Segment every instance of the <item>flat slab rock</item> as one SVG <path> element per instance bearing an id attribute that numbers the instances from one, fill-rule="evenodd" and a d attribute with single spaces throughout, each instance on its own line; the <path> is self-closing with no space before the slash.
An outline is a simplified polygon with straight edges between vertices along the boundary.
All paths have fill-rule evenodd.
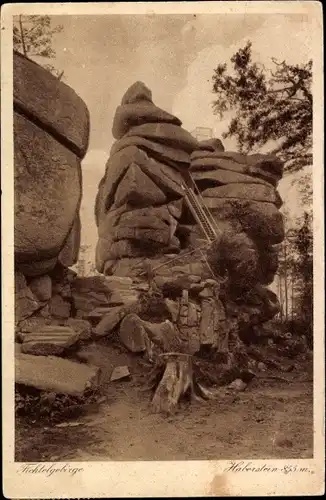
<path id="1" fill-rule="evenodd" d="M 135 314 L 132 313 L 125 316 L 121 322 L 119 330 L 119 337 L 121 341 L 130 352 L 137 353 L 144 352 L 146 349 L 146 333 L 141 321 L 139 317 Z"/>
<path id="2" fill-rule="evenodd" d="M 108 309 L 106 313 L 102 314 L 102 318 L 101 320 L 93 331 L 94 337 L 103 337 L 110 334 L 126 314 L 127 314 L 125 306 L 119 306 Z"/>
<path id="3" fill-rule="evenodd" d="M 109 305 L 112 307 L 114 306 L 125 305 L 127 306 L 137 302 L 138 297 L 138 293 L 134 290 L 130 289 L 125 291 L 120 289 L 118 289 L 114 292 L 113 292 L 111 296 L 109 301 Z"/>
<path id="4" fill-rule="evenodd" d="M 86 389 L 95 387 L 99 384 L 100 368 L 93 366 L 84 364 L 80 364 L 69 360 L 51 356 L 37 356 L 26 354 L 18 354 L 15 355 L 15 380 L 16 384 L 20 384 L 36 388 L 40 390 L 76 396 L 82 396 Z"/>
<path id="5" fill-rule="evenodd" d="M 130 377 L 130 372 L 128 366 L 119 366 L 114 368 L 110 378 L 110 381 L 115 381 L 123 379 L 126 379 Z"/>
<path id="6" fill-rule="evenodd" d="M 65 349 L 69 348 L 79 340 L 80 334 L 68 326 L 56 326 L 48 325 L 50 326 L 45 326 L 35 331 L 22 334 L 23 343 L 21 349 L 23 353 L 37 355 L 59 355 L 63 353 Z"/>

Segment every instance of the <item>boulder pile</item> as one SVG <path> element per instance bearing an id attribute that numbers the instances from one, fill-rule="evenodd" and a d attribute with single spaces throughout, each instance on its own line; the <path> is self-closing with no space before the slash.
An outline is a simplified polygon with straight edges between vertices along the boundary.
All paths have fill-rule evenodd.
<path id="1" fill-rule="evenodd" d="M 80 381 L 71 377 L 71 373 L 79 373 L 74 356 L 81 346 L 111 334 L 125 315 L 132 311 L 132 307 L 137 304 L 140 292 L 137 288 L 133 287 L 130 279 L 99 276 L 79 277 L 72 270 L 58 266 L 47 275 L 27 280 L 21 273 L 16 273 L 16 329 L 15 333 L 16 345 L 16 365 L 19 375 L 16 379 L 16 383 L 35 387 L 44 391 L 44 383 L 54 392 L 60 392 L 66 376 L 66 393 L 73 394 L 80 386 Z M 93 376 L 94 369 L 91 365 L 88 373 L 85 367 L 80 369 L 82 380 L 89 372 L 91 384 L 99 379 Z M 46 373 L 46 366 L 52 371 L 52 364 L 63 371 L 60 378 L 56 378 Z M 74 358 L 68 362 L 62 362 L 62 358 Z"/>

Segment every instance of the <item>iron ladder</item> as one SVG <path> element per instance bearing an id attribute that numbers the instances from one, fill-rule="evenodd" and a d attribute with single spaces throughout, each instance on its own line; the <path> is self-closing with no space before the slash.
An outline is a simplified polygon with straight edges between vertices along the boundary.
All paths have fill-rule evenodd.
<path id="1" fill-rule="evenodd" d="M 211 242 L 215 241 L 221 232 L 217 225 L 215 220 L 211 213 L 205 204 L 204 200 L 198 190 L 196 185 L 191 176 L 190 176 L 193 187 L 182 184 L 183 189 L 185 194 L 185 200 L 188 206 L 196 221 L 199 225 L 208 242 L 213 243 Z M 194 192 L 197 191 L 197 194 Z"/>

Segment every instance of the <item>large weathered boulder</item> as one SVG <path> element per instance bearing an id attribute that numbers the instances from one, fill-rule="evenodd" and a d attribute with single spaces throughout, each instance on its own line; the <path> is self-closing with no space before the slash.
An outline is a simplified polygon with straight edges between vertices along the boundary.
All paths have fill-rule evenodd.
<path id="1" fill-rule="evenodd" d="M 202 193 L 203 197 L 243 199 L 251 201 L 259 201 L 273 203 L 279 208 L 281 206 L 282 202 L 276 190 L 271 186 L 266 186 L 262 184 L 236 183 L 205 189 Z"/>
<path id="2" fill-rule="evenodd" d="M 144 101 L 152 103 L 152 91 L 142 82 L 138 81 L 129 87 L 123 96 L 121 101 L 121 105 L 130 104 L 137 102 L 142 102 Z"/>
<path id="3" fill-rule="evenodd" d="M 141 137 L 177 149 L 182 149 L 182 150 L 190 153 L 198 147 L 198 144 L 194 137 L 188 132 L 179 126 L 167 123 L 148 123 L 134 127 L 132 127 L 125 135 L 125 137 Z"/>
<path id="4" fill-rule="evenodd" d="M 193 178 L 201 190 L 202 185 L 204 190 L 206 186 L 212 187 L 216 185 L 221 185 L 235 183 L 240 183 L 261 184 L 269 186 L 270 184 L 262 179 L 237 172 L 229 170 L 225 170 L 218 168 L 212 170 L 211 168 L 206 170 L 205 169 L 195 170 L 192 173 Z"/>
<path id="5" fill-rule="evenodd" d="M 281 178 L 283 173 L 283 163 L 274 156 L 270 155 L 255 154 L 253 155 L 244 155 L 237 153 L 229 152 L 221 152 L 217 151 L 213 152 L 205 151 L 194 151 L 191 155 L 191 170 L 200 170 L 205 169 L 210 170 L 216 168 L 249 175 L 263 179 L 275 186 Z"/>
<path id="6" fill-rule="evenodd" d="M 119 139 L 123 137 L 131 127 L 147 123 L 159 123 L 163 122 L 170 123 L 177 125 L 181 125 L 181 121 L 177 118 L 169 113 L 161 109 L 151 102 L 145 101 L 140 101 L 119 106 L 116 111 L 113 122 L 112 133 L 114 138 Z"/>
<path id="7" fill-rule="evenodd" d="M 96 266 L 98 271 L 109 274 L 115 266 L 115 262 L 125 258 L 135 258 L 180 251 L 180 241 L 176 236 L 177 220 L 182 216 L 183 180 L 181 171 L 190 167 L 190 153 L 198 147 L 198 143 L 194 137 L 181 127 L 180 120 L 160 110 L 153 104 L 151 91 L 141 82 L 136 82 L 126 92 L 116 113 L 113 126 L 113 135 L 119 139 L 112 147 L 104 176 L 100 182 L 95 205 L 95 214 L 99 237 L 96 250 Z M 155 207 L 165 211 L 164 224 L 155 218 L 148 217 Z M 147 214 L 140 214 L 139 209 L 146 207 Z"/>
<path id="8" fill-rule="evenodd" d="M 65 243 L 67 236 L 72 228 L 79 205 L 81 196 L 81 176 L 80 163 L 77 156 L 59 143 L 49 134 L 32 123 L 21 115 L 15 114 L 14 126 L 15 154 L 15 258 L 17 263 L 33 260 L 37 261 L 58 256 Z"/>
<path id="9" fill-rule="evenodd" d="M 146 151 L 146 153 L 156 160 L 173 166 L 189 167 L 189 154 L 180 148 L 176 148 L 140 137 L 133 136 L 131 137 L 125 136 L 115 143 L 112 147 L 110 152 L 111 156 L 120 151 L 131 146 L 135 146 Z"/>
<path id="10" fill-rule="evenodd" d="M 106 173 L 100 184 L 95 203 L 95 216 L 98 227 L 108 215 L 111 208 L 114 209 L 113 204 L 115 200 L 115 194 L 119 186 L 120 181 L 123 179 L 130 166 L 134 163 L 142 170 L 147 177 L 153 181 L 169 200 L 175 200 L 179 199 L 184 195 L 181 187 L 182 179 L 181 175 L 171 167 L 155 161 L 144 152 L 133 146 L 124 149 L 110 158 L 107 163 L 106 168 Z"/>
<path id="11" fill-rule="evenodd" d="M 169 123 L 180 126 L 181 122 L 179 119 L 159 108 L 153 104 L 152 97 L 152 92 L 146 87 L 144 83 L 138 81 L 133 84 L 126 92 L 122 98 L 121 105 L 117 109 L 114 117 L 112 131 L 113 136 L 117 139 L 119 139 L 125 135 L 132 127 L 150 123 Z"/>
<path id="12" fill-rule="evenodd" d="M 35 277 L 52 271 L 58 260 L 65 266 L 73 265 L 77 262 L 80 240 L 80 227 L 79 212 L 82 190 L 81 170 L 80 163 L 87 150 L 89 130 L 89 114 L 86 106 L 73 90 L 43 68 L 18 53 L 14 53 L 14 143 L 15 165 L 15 266 L 26 276 Z"/>
<path id="13" fill-rule="evenodd" d="M 89 134 L 89 112 L 81 98 L 69 87 L 45 69 L 18 52 L 14 52 L 13 65 L 13 80 L 14 108 L 20 113 L 37 119 L 42 129 L 46 130 L 55 137 L 60 137 L 60 142 L 64 142 L 70 150 L 74 152 L 79 158 L 83 158 L 87 150 Z"/>
<path id="14" fill-rule="evenodd" d="M 156 205 L 161 205 L 166 201 L 166 197 L 159 187 L 146 175 L 136 163 L 132 163 L 121 181 L 115 193 L 114 202 L 114 207 L 119 207 L 125 204 L 130 204 L 138 207 Z"/>
<path id="15" fill-rule="evenodd" d="M 234 200 L 208 197 L 205 197 L 204 200 L 207 207 L 214 213 L 217 218 L 236 220 L 240 221 L 243 230 L 249 234 L 255 239 L 270 244 L 277 244 L 282 242 L 284 238 L 284 228 L 282 215 L 273 203 L 252 201 L 238 199 Z"/>

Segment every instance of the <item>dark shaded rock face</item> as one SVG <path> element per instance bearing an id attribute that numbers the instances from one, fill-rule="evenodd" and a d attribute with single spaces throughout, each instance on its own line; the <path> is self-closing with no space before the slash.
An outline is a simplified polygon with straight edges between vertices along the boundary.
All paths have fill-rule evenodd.
<path id="1" fill-rule="evenodd" d="M 179 329 L 187 329 L 189 336 L 195 336 L 194 345 L 209 344 L 217 331 L 231 331 L 235 326 L 257 324 L 273 317 L 278 309 L 277 297 L 265 287 L 272 282 L 277 268 L 277 247 L 284 237 L 283 221 L 279 209 L 282 203 L 276 187 L 283 174 L 283 165 L 277 158 L 267 155 L 245 155 L 225 151 L 220 139 L 197 142 L 183 127 L 179 119 L 154 106 L 151 91 L 140 81 L 127 90 L 116 112 L 113 125 L 113 135 L 117 140 L 113 145 L 97 195 L 95 211 L 99 237 L 96 252 L 97 271 L 106 275 L 127 276 L 137 281 L 162 278 L 161 293 L 168 286 L 169 280 L 195 276 L 199 281 L 213 278 L 217 283 L 224 274 L 228 279 L 211 295 L 199 296 L 198 284 L 194 283 L 166 296 L 177 302 L 170 308 L 179 310 L 179 316 L 189 320 L 179 320 Z M 205 203 L 215 219 L 220 234 L 218 240 L 208 249 L 189 254 L 191 248 L 205 246 L 205 240 L 185 202 L 182 186 L 187 180 L 190 172 Z M 227 345 L 227 337 L 223 336 L 216 344 Z M 193 299 L 181 299 L 186 291 Z M 181 301 L 185 301 L 183 311 Z"/>
<path id="2" fill-rule="evenodd" d="M 15 263 L 37 261 L 58 257 L 64 246 L 67 236 L 70 232 L 77 216 L 81 195 L 81 179 L 80 162 L 76 155 L 60 144 L 49 134 L 22 116 L 15 113 L 14 125 L 15 137 Z"/>
<path id="3" fill-rule="evenodd" d="M 82 192 L 81 161 L 87 151 L 89 130 L 89 120 L 88 111 L 84 103 L 71 88 L 60 81 L 43 68 L 19 54 L 14 53 L 14 140 L 15 162 L 15 267 L 26 276 L 37 276 L 45 274 L 53 269 L 58 261 L 67 267 L 77 262 L 79 247 L 80 231 L 79 210 Z"/>

